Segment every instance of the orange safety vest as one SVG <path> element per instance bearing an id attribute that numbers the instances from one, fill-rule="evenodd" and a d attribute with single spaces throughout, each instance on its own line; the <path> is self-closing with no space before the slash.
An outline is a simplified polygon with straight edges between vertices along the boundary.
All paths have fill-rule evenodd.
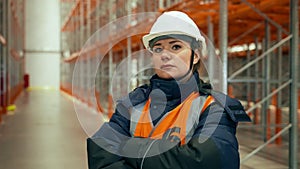
<path id="1" fill-rule="evenodd" d="M 145 102 L 133 107 L 131 110 L 131 117 L 130 132 L 133 137 L 139 137 L 157 139 L 166 139 L 172 141 L 179 141 L 183 144 L 186 144 L 190 139 L 199 122 L 199 118 L 201 114 L 214 100 L 212 96 L 200 96 L 198 92 L 194 92 L 187 97 L 184 101 L 175 108 L 164 115 L 155 126 L 153 125 L 150 113 L 150 109 L 151 99 L 149 99 Z"/>

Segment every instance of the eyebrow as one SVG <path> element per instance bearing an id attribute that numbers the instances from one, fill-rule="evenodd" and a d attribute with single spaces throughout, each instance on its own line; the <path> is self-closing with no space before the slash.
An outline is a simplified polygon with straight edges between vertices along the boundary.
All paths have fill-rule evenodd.
<path id="1" fill-rule="evenodd" d="M 177 42 L 182 42 L 178 40 L 172 40 L 174 41 L 170 41 L 169 44 L 173 44 Z"/>
<path id="2" fill-rule="evenodd" d="M 153 45 L 153 47 L 156 46 L 160 46 L 161 44 L 162 43 L 157 43 Z"/>

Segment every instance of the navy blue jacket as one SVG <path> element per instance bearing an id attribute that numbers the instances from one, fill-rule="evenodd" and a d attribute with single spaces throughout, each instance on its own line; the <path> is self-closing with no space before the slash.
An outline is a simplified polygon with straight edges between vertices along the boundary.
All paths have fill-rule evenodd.
<path id="1" fill-rule="evenodd" d="M 250 121 L 250 120 L 239 101 L 221 93 L 211 90 L 210 85 L 203 83 L 196 71 L 192 79 L 184 84 L 179 84 L 174 80 L 164 80 L 155 75 L 150 80 L 150 85 L 145 85 L 137 88 L 126 97 L 119 101 L 117 105 L 116 110 L 109 122 L 104 124 L 95 135 L 87 140 L 88 159 L 89 169 L 117 169 L 121 168 L 128 169 L 135 169 L 139 168 L 148 169 L 162 169 L 166 168 L 179 169 L 239 169 L 240 163 L 238 148 L 238 143 L 235 135 L 237 125 L 239 121 Z M 215 101 L 201 114 L 198 125 L 191 139 L 187 144 L 183 145 L 165 140 L 155 140 L 148 138 L 136 138 L 132 137 L 129 131 L 130 127 L 130 118 L 129 109 L 145 101 L 150 97 L 151 99 L 150 113 L 152 117 L 158 117 L 153 122 L 154 126 L 162 116 L 167 112 L 173 109 L 178 105 L 193 91 L 197 91 L 202 95 L 212 95 Z M 146 156 L 152 152 L 152 156 Z M 160 152 L 163 146 L 164 151 Z"/>

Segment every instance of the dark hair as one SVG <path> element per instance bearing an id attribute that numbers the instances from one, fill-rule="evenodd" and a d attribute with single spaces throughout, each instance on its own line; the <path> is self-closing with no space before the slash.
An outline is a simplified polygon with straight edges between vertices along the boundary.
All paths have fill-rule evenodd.
<path id="1" fill-rule="evenodd" d="M 193 51 L 197 50 L 197 49 L 201 51 L 202 50 L 202 46 L 201 42 L 197 41 L 195 41 L 197 40 L 193 38 L 193 40 L 190 44 Z M 192 70 L 193 72 L 198 71 L 198 68 L 199 70 L 201 64 L 201 60 L 199 59 L 197 63 L 193 65 L 193 70 Z M 201 58 L 202 56 L 201 57 L 202 53 L 200 52 L 196 53 L 201 56 L 198 57 Z"/>

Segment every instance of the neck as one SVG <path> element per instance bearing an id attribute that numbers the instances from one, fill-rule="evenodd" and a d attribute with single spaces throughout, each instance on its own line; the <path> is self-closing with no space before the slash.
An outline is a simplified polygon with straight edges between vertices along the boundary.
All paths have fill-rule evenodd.
<path id="1" fill-rule="evenodd" d="M 180 79 L 180 81 L 177 80 L 179 79 L 162 79 L 157 76 L 158 75 L 153 76 L 150 80 L 150 83 L 152 90 L 159 89 L 163 92 L 167 99 L 168 100 L 176 98 L 186 98 L 190 93 L 194 91 L 198 91 L 198 84 L 199 80 L 197 75 L 199 74 L 195 73 L 194 72 L 194 76 L 191 71 L 189 74 Z M 195 76 L 195 78 L 192 77 Z"/>
<path id="2" fill-rule="evenodd" d="M 179 83 L 186 83 L 191 77 L 192 75 L 193 77 L 193 73 L 190 68 L 189 71 L 184 75 L 176 79 Z"/>

